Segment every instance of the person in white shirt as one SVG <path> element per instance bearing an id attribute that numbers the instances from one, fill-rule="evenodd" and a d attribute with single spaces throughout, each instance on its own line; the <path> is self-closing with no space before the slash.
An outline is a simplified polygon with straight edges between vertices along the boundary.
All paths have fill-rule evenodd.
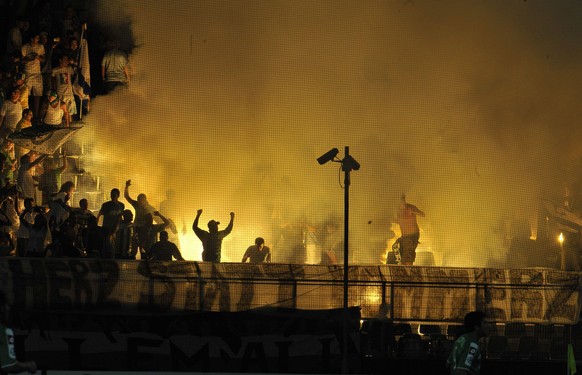
<path id="1" fill-rule="evenodd" d="M 20 103 L 20 90 L 16 87 L 12 87 L 8 94 L 9 100 L 5 100 L 0 108 L 0 142 L 5 140 L 10 134 L 14 132 L 18 123 L 22 117 L 22 107 Z"/>
<path id="2" fill-rule="evenodd" d="M 48 101 L 48 105 L 45 113 L 43 117 L 43 124 L 54 127 L 59 127 L 64 126 L 69 127 L 70 123 L 70 117 L 67 108 L 66 104 L 60 100 L 59 96 L 55 90 L 51 90 L 47 97 Z"/>
<path id="3" fill-rule="evenodd" d="M 104 82 L 106 94 L 110 92 L 118 86 L 126 86 L 130 82 L 128 67 L 128 60 L 126 54 L 119 49 L 119 42 L 111 41 L 108 44 L 109 49 L 105 54 L 102 60 L 101 67 L 101 75 Z"/>
<path id="4" fill-rule="evenodd" d="M 69 116 L 74 116 L 77 112 L 73 90 L 72 78 L 74 71 L 70 65 L 71 61 L 68 55 L 62 55 L 59 60 L 59 67 L 54 68 L 52 71 L 52 86 L 56 91 L 62 102 L 66 104 Z"/>
<path id="5" fill-rule="evenodd" d="M 40 98 L 43 94 L 43 83 L 41 67 L 45 58 L 45 49 L 43 45 L 39 43 L 40 39 L 39 33 L 36 33 L 31 36 L 30 42 L 22 46 L 22 51 L 24 66 L 24 70 L 26 74 L 26 85 L 30 88 L 33 98 L 32 109 L 35 117 L 39 114 Z"/>

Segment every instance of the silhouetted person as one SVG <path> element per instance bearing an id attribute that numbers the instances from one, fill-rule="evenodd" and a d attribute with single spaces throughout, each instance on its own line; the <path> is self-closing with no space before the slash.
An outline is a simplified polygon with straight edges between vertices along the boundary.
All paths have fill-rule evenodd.
<path id="1" fill-rule="evenodd" d="M 255 240 L 255 245 L 249 246 L 245 252 L 242 259 L 242 263 L 244 263 L 248 260 L 250 260 L 250 263 L 261 263 L 266 262 L 271 263 L 271 252 L 269 247 L 265 246 L 265 240 L 261 237 L 257 237 Z"/>
<path id="2" fill-rule="evenodd" d="M 152 260 L 167 261 L 171 261 L 173 257 L 177 260 L 184 260 L 177 246 L 172 242 L 168 240 L 168 231 L 160 231 L 160 240 L 152 245 L 149 252 L 149 259 Z"/>
<path id="3" fill-rule="evenodd" d="M 69 203 L 75 191 L 75 186 L 72 181 L 68 181 L 63 183 L 57 193 L 53 195 L 48 203 L 50 210 L 50 227 L 51 231 L 56 231 L 60 230 L 60 226 L 65 222 L 73 211 Z"/>
<path id="4" fill-rule="evenodd" d="M 122 219 L 118 226 L 115 236 L 114 245 L 115 258 L 120 259 L 135 259 L 138 249 L 138 240 L 134 230 L 133 221 L 133 213 L 129 209 L 125 209 L 122 214 Z"/>
<path id="5" fill-rule="evenodd" d="M 24 216 L 21 216 L 21 212 L 19 212 L 19 220 L 20 225 L 16 233 L 16 238 L 17 256 L 21 257 L 25 256 L 27 251 L 29 238 L 29 232 L 27 227 L 22 222 L 23 220 L 28 222 L 31 226 L 34 222 L 34 218 L 38 213 L 31 209 L 34 207 L 34 200 L 31 198 L 25 198 L 23 202 L 24 208 L 27 212 Z M 19 204 L 15 204 L 16 208 Z"/>
<path id="6" fill-rule="evenodd" d="M 111 200 L 103 203 L 97 216 L 97 222 L 102 215 L 103 217 L 102 227 L 106 228 L 111 236 L 116 232 L 116 231 L 122 216 L 125 206 L 122 202 L 119 201 L 120 193 L 119 189 L 113 188 L 110 193 Z"/>
<path id="7" fill-rule="evenodd" d="M 29 206 L 20 215 L 20 224 L 25 226 L 28 231 L 28 240 L 26 246 L 25 256 L 30 257 L 45 257 L 46 255 L 45 242 L 48 231 L 48 223 L 45 216 L 44 208 L 37 206 Z M 27 214 L 34 210 L 36 213 L 32 224 L 26 220 Z"/>
<path id="8" fill-rule="evenodd" d="M 101 64 L 101 76 L 104 83 L 105 93 L 108 93 L 112 91 L 118 86 L 127 86 L 130 80 L 130 76 L 128 68 L 128 62 L 127 55 L 119 49 L 119 41 L 108 41 L 107 46 L 108 50 L 103 57 Z"/>
<path id="9" fill-rule="evenodd" d="M 29 361 L 21 362 L 17 360 L 15 346 L 15 340 L 13 331 L 9 326 L 9 316 L 10 308 L 6 294 L 0 289 L 0 364 L 2 373 L 20 373 L 25 371 L 32 374 L 37 371 L 37 364 L 33 361 Z"/>
<path id="10" fill-rule="evenodd" d="M 109 259 L 113 258 L 113 249 L 110 241 L 109 240 L 109 233 L 107 229 L 97 225 L 97 219 L 94 217 L 89 217 L 88 224 L 86 231 L 86 248 L 87 256 L 93 258 L 100 258 Z"/>
<path id="11" fill-rule="evenodd" d="M 230 212 L 230 221 L 226 229 L 219 231 L 217 226 L 221 223 L 211 219 L 208 223 L 209 231 L 202 230 L 198 226 L 199 220 L 202 213 L 202 209 L 199 209 L 193 224 L 193 230 L 201 241 L 203 246 L 202 259 L 203 261 L 216 262 L 221 262 L 221 248 L 223 239 L 232 231 L 233 226 L 234 212 Z"/>
<path id="12" fill-rule="evenodd" d="M 416 218 L 418 216 L 424 217 L 425 216 L 424 212 L 419 209 L 415 206 L 406 202 L 405 194 L 402 194 L 399 209 L 397 216 L 397 223 L 399 224 L 401 231 L 401 236 L 399 240 L 400 247 L 401 263 L 404 265 L 413 265 L 416 255 L 415 251 L 418 245 L 420 233 Z"/>
<path id="13" fill-rule="evenodd" d="M 139 240 L 140 252 L 144 250 L 141 244 L 146 241 L 145 236 L 147 235 L 144 228 L 146 223 L 146 215 L 156 212 L 155 208 L 150 205 L 145 194 L 141 193 L 137 196 L 137 200 L 132 199 L 129 194 L 129 188 L 131 185 L 131 180 L 127 180 L 124 191 L 124 198 L 131 204 L 135 211 L 134 226 L 137 236 Z"/>
<path id="14" fill-rule="evenodd" d="M 169 189 L 166 193 L 166 199 L 159 204 L 159 211 L 170 220 L 170 224 L 168 234 L 170 242 L 174 242 L 180 250 L 180 243 L 178 234 L 181 230 L 182 235 L 186 235 L 188 229 L 186 223 L 183 213 L 183 203 L 178 199 L 175 190 Z"/>
<path id="15" fill-rule="evenodd" d="M 32 161 L 33 157 L 36 157 L 36 152 L 31 151 L 24 155 L 20 159 L 20 165 L 18 169 L 17 182 L 22 190 L 22 198 L 30 198 L 34 199 L 36 192 L 35 179 L 39 179 L 32 175 L 32 170 L 35 166 L 43 161 L 48 155 L 42 155 L 38 157 Z"/>
<path id="16" fill-rule="evenodd" d="M 152 214 L 146 214 L 144 227 L 143 226 L 141 235 L 138 236 L 139 241 L 139 245 L 141 253 L 141 259 L 149 259 L 149 251 L 152 245 L 157 242 L 157 238 L 158 234 L 170 225 L 169 220 L 157 211 Z M 157 216 L 162 220 L 162 224 L 154 224 L 153 216 Z"/>
<path id="17" fill-rule="evenodd" d="M 47 205 L 51 199 L 52 196 L 58 192 L 62 174 L 66 171 L 67 165 L 67 160 L 66 153 L 62 153 L 62 158 L 63 162 L 62 166 L 58 166 L 58 160 L 50 159 L 45 159 L 43 166 L 43 173 L 39 177 L 38 187 L 42 194 L 42 204 Z"/>
<path id="18" fill-rule="evenodd" d="M 474 311 L 465 315 L 464 321 L 463 332 L 456 340 L 452 350 L 447 360 L 446 365 L 449 369 L 451 375 L 479 375 L 482 357 L 480 347 L 479 340 L 487 335 L 487 324 L 485 320 L 485 313 L 478 311 Z"/>

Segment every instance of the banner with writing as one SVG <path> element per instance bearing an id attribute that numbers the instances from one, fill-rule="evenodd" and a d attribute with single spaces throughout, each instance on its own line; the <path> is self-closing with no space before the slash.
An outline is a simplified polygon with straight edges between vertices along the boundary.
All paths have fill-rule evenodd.
<path id="1" fill-rule="evenodd" d="M 344 299 L 343 268 L 335 266 L 283 264 L 260 264 L 185 262 L 153 262 L 86 259 L 56 259 L 0 258 L 0 283 L 17 311 L 87 311 L 147 313 L 172 312 L 236 312 L 268 307 L 319 310 L 342 308 Z M 349 266 L 348 306 L 361 308 L 362 318 L 387 317 L 395 320 L 459 322 L 469 310 L 482 310 L 497 322 L 518 322 L 573 324 L 577 322 L 580 312 L 580 274 L 549 269 L 493 269 L 398 266 Z"/>

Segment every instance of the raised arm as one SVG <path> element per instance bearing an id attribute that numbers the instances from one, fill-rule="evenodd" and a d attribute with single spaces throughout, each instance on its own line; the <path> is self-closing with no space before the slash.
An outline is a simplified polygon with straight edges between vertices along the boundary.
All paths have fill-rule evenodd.
<path id="1" fill-rule="evenodd" d="M 131 180 L 127 180 L 125 185 L 124 192 L 124 198 L 133 206 L 137 205 L 137 201 L 134 200 L 130 197 L 129 192 L 129 186 L 131 186 Z"/>
<path id="2" fill-rule="evenodd" d="M 228 234 L 232 231 L 233 227 L 233 223 L 234 217 L 235 216 L 234 212 L 231 212 L 230 215 L 230 221 L 228 225 L 223 232 L 226 234 Z"/>
<path id="3" fill-rule="evenodd" d="M 203 230 L 199 228 L 199 220 L 202 213 L 202 209 L 199 209 L 193 223 L 192 228 L 196 235 L 200 237 L 200 233 L 201 235 L 204 231 Z"/>
<path id="4" fill-rule="evenodd" d="M 169 219 L 168 219 L 162 215 L 159 211 L 156 211 L 152 214 L 159 217 L 163 222 L 163 228 L 165 228 L 170 225 L 170 223 Z"/>

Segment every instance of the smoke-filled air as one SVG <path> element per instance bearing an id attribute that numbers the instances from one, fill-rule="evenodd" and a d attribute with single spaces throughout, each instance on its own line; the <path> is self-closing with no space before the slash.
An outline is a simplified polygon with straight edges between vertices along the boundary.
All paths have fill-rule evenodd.
<path id="1" fill-rule="evenodd" d="M 346 146 L 362 168 L 350 172 L 349 201 L 349 251 L 352 264 L 382 264 L 398 232 L 395 218 L 401 194 L 427 215 L 417 219 L 422 233 L 417 253 L 432 253 L 435 265 L 471 267 L 502 266 L 508 258 L 507 237 L 511 221 L 534 222 L 539 200 L 569 198 L 576 204 L 580 175 L 581 142 L 582 52 L 582 1 L 569 0 L 556 2 L 504 0 L 450 1 L 409 0 L 387 1 L 214 1 L 101 0 L 92 7 L 92 22 L 103 29 L 128 31 L 117 38 L 133 37 L 130 55 L 131 79 L 129 87 L 94 99 L 80 136 L 91 151 L 87 169 L 101 177 L 105 192 L 132 179 L 131 197 L 143 192 L 156 208 L 172 189 L 181 208 L 171 216 L 188 232 L 179 239 L 185 259 L 201 260 L 201 244 L 191 230 L 197 209 L 203 209 L 200 228 L 213 218 L 226 228 L 231 210 L 235 215 L 233 233 L 224 240 L 222 262 L 240 262 L 244 250 L 260 235 L 271 248 L 274 262 L 295 262 L 297 254 L 279 238 L 281 225 L 301 228 L 308 263 L 320 263 L 315 229 L 332 219 L 343 232 L 345 175 L 336 161 L 320 165 L 315 159 L 336 146 L 343 160 Z"/>

